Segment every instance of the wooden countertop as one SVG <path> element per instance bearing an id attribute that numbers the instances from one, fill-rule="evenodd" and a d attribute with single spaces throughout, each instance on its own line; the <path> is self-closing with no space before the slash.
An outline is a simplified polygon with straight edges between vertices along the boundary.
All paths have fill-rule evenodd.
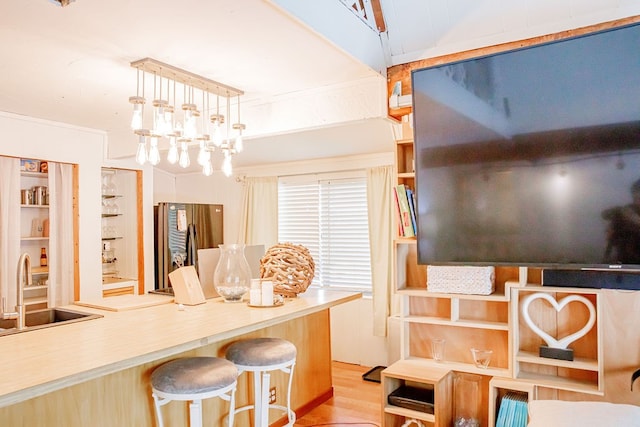
<path id="1" fill-rule="evenodd" d="M 203 305 L 185 306 L 182 312 L 176 304 L 166 304 L 134 310 L 116 312 L 72 305 L 68 307 L 80 311 L 102 314 L 102 318 L 4 336 L 0 337 L 0 408 L 88 380 L 176 354 L 323 310 L 361 297 L 361 293 L 318 290 L 309 289 L 297 298 L 287 300 L 283 306 L 268 308 L 253 308 L 244 303 L 224 303 L 220 298 L 210 299 Z"/>

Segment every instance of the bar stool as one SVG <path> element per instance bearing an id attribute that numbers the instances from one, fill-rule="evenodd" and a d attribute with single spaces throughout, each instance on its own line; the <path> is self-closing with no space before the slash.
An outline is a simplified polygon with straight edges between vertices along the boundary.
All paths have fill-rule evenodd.
<path id="1" fill-rule="evenodd" d="M 230 345 L 226 352 L 226 358 L 235 364 L 241 374 L 246 371 L 253 373 L 254 391 L 254 404 L 235 409 L 236 414 L 240 412 L 254 408 L 254 427 L 269 427 L 269 409 L 277 409 L 287 414 L 288 422 L 287 426 L 293 426 L 296 419 L 295 413 L 291 408 L 291 390 L 294 368 L 296 360 L 296 348 L 291 342 L 277 338 L 257 338 L 253 339 L 241 340 Z M 269 404 L 270 371 L 280 370 L 288 374 L 287 401 L 286 407 L 281 405 Z"/>
<path id="2" fill-rule="evenodd" d="M 185 357 L 168 362 L 155 369 L 151 375 L 152 394 L 159 427 L 163 427 L 163 421 L 161 407 L 173 400 L 180 401 L 192 401 L 189 405 L 189 418 L 191 427 L 202 427 L 202 411 L 201 400 L 207 398 L 218 397 L 230 402 L 229 417 L 229 426 L 233 426 L 235 410 L 235 396 L 238 374 L 238 370 L 234 364 L 222 358 L 214 357 Z"/>

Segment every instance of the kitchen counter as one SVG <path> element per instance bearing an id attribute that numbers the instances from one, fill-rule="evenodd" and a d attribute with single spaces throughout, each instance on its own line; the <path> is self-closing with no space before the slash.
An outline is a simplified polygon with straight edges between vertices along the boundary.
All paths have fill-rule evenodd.
<path id="1" fill-rule="evenodd" d="M 45 395 L 54 395 L 61 390 L 145 365 L 142 372 L 144 382 L 151 368 L 170 358 L 197 352 L 222 353 L 222 344 L 238 337 L 264 332 L 288 337 L 291 333 L 313 346 L 312 334 L 317 334 L 319 339 L 328 334 L 328 319 L 330 307 L 360 298 L 360 293 L 308 290 L 297 298 L 287 300 L 283 306 L 267 308 L 252 308 L 245 303 L 229 304 L 216 297 L 198 306 L 185 306 L 182 311 L 177 304 L 166 304 L 134 310 L 116 312 L 76 306 L 68 306 L 76 310 L 102 314 L 103 318 L 5 336 L 1 337 L 0 370 L 0 425 L 8 425 L 4 421 L 15 421 L 16 413 L 8 414 L 2 409 Z M 321 326 L 316 331 L 294 330 L 305 327 L 302 319 L 313 319 L 321 312 L 323 317 L 312 321 Z M 299 347 L 299 357 L 305 358 L 305 349 Z M 305 373 L 296 369 L 296 375 L 304 377 Z M 298 366 L 305 367 L 305 363 L 298 362 Z M 147 391 L 147 383 L 141 390 Z M 310 353 L 319 351 L 311 348 Z M 138 397 L 145 401 L 148 397 Z"/>

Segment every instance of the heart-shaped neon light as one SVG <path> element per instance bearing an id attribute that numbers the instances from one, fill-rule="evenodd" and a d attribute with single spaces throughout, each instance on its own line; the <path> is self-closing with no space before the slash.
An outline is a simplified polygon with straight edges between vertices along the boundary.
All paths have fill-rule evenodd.
<path id="1" fill-rule="evenodd" d="M 596 319 L 596 311 L 591 301 L 584 297 L 579 295 L 570 295 L 565 297 L 559 302 L 547 293 L 534 293 L 523 299 L 521 310 L 523 318 L 532 331 L 542 338 L 546 342 L 549 347 L 559 349 L 566 349 L 569 344 L 586 335 L 593 326 Z M 585 325 L 579 330 L 559 340 L 551 336 L 539 328 L 532 320 L 529 313 L 529 306 L 535 299 L 543 299 L 549 302 L 555 308 L 556 312 L 559 312 L 572 302 L 579 302 L 585 305 L 589 311 L 589 318 Z"/>

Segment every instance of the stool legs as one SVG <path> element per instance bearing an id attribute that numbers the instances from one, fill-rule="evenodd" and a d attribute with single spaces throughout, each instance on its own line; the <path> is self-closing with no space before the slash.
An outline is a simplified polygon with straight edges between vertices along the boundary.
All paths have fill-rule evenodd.
<path id="1" fill-rule="evenodd" d="M 193 400 L 189 405 L 189 411 L 190 427 L 202 427 L 202 409 L 201 400 Z"/>
<path id="2" fill-rule="evenodd" d="M 201 399 L 194 399 L 189 404 L 189 415 L 190 427 L 202 427 L 203 423 L 202 410 L 202 403 Z M 226 393 L 218 396 L 222 399 L 229 402 L 229 411 L 227 419 L 227 427 L 234 427 L 235 411 L 235 397 L 236 389 L 234 384 L 233 388 Z M 158 423 L 158 427 L 164 427 L 161 406 L 162 406 L 172 401 L 172 399 L 162 398 L 153 393 L 153 395 L 155 410 Z"/>
<path id="3" fill-rule="evenodd" d="M 259 427 L 269 427 L 269 412 L 270 408 L 274 408 L 282 410 L 287 414 L 288 421 L 287 426 L 293 426 L 296 419 L 295 413 L 291 408 L 291 393 L 293 377 L 293 373 L 295 362 L 289 367 L 279 369 L 289 375 L 287 388 L 286 407 L 279 405 L 269 404 L 270 373 L 267 371 L 256 371 L 252 372 L 253 377 L 254 395 L 254 405 L 250 405 L 239 410 L 254 408 L 254 426 Z"/>
<path id="4" fill-rule="evenodd" d="M 254 426 L 268 426 L 269 406 L 269 397 L 270 375 L 268 372 L 253 372 L 254 382 L 254 397 L 255 401 L 254 416 Z"/>
<path id="5" fill-rule="evenodd" d="M 291 395 L 293 375 L 295 364 L 294 362 L 288 369 L 283 369 L 283 371 L 289 373 L 289 377 L 287 395 L 287 415 L 289 423 L 288 426 L 293 426 L 294 422 L 296 421 L 296 417 L 295 413 L 291 408 Z"/>

